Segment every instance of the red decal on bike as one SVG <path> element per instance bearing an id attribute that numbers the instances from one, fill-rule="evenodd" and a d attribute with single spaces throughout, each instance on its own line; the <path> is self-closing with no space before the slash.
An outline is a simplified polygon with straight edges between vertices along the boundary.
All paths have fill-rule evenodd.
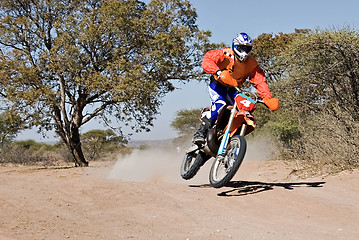
<path id="1" fill-rule="evenodd" d="M 251 101 L 246 98 L 242 97 L 241 95 L 237 95 L 235 98 L 235 100 L 237 104 L 238 109 L 241 110 L 250 112 L 254 110 L 255 108 L 255 104 Z"/>

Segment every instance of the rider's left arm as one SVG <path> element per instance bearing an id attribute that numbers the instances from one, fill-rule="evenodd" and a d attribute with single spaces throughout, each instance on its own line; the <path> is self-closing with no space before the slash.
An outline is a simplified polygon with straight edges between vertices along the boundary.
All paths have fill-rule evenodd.
<path id="1" fill-rule="evenodd" d="M 271 98 L 272 96 L 271 92 L 268 86 L 264 71 L 257 65 L 257 67 L 251 72 L 249 76 L 249 80 L 256 90 L 262 99 L 267 98 Z"/>

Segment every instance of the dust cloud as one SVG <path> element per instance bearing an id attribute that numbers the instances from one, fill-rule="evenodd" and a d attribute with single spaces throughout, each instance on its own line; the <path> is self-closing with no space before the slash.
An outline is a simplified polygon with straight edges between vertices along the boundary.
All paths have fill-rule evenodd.
<path id="1" fill-rule="evenodd" d="M 271 160 L 275 159 L 277 155 L 277 151 L 274 143 L 268 138 L 258 138 L 254 139 L 246 139 L 247 143 L 247 149 L 244 161 L 262 161 Z"/>
<path id="2" fill-rule="evenodd" d="M 159 142 L 159 145 L 154 145 L 150 146 L 145 149 L 134 149 L 131 155 L 118 157 L 118 159 L 109 175 L 109 178 L 114 179 L 119 179 L 129 181 L 141 182 L 150 181 L 160 181 L 181 182 L 183 181 L 180 175 L 180 167 L 184 155 L 184 151 L 174 146 L 162 146 Z"/>
<path id="3" fill-rule="evenodd" d="M 127 181 L 142 182 L 152 181 L 178 183 L 185 184 L 195 184 L 200 183 L 207 184 L 209 172 L 211 166 L 214 158 L 212 158 L 205 163 L 194 178 L 190 180 L 185 180 L 181 178 L 180 173 L 181 164 L 185 154 L 185 151 L 188 146 L 182 147 L 184 146 L 179 147 L 167 142 L 153 142 L 144 149 L 134 149 L 131 155 L 119 156 L 108 176 L 111 179 L 118 179 Z M 270 160 L 273 156 L 273 147 L 269 141 L 265 139 L 258 140 L 247 140 L 247 151 L 244 161 L 261 161 Z"/>

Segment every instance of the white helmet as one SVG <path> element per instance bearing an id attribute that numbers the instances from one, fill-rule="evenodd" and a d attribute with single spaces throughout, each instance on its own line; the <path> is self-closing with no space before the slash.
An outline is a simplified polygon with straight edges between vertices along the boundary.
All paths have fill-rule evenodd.
<path id="1" fill-rule="evenodd" d="M 253 47 L 252 40 L 246 33 L 240 33 L 233 39 L 232 44 L 232 48 L 235 55 L 238 60 L 242 62 L 242 61 L 246 60 L 246 59 L 248 56 Z"/>

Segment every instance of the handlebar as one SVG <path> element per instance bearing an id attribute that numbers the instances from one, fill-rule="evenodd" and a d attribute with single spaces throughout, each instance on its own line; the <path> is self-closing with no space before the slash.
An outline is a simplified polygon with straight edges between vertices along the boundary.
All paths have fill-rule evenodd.
<path id="1" fill-rule="evenodd" d="M 273 111 L 274 111 L 278 110 L 279 106 L 279 102 L 277 98 L 272 98 L 268 100 L 270 101 L 265 101 L 268 103 L 265 103 L 261 97 L 256 96 L 253 92 L 248 92 L 251 94 L 249 94 L 246 92 L 242 92 L 240 88 L 236 87 L 234 87 L 238 93 L 240 93 L 244 95 L 253 95 L 255 96 L 251 98 L 256 102 L 254 103 L 260 103 L 262 104 Z M 270 105 L 267 105 L 268 104 Z"/>
<path id="2" fill-rule="evenodd" d="M 255 96 L 255 94 L 251 92 L 249 93 L 252 95 L 254 95 L 253 99 L 255 102 L 256 103 L 260 103 L 267 107 L 268 108 L 269 108 L 264 102 L 262 98 L 258 96 Z M 238 93 L 241 93 L 245 95 L 248 95 L 247 92 L 243 92 L 239 87 L 234 87 Z"/>
<path id="3" fill-rule="evenodd" d="M 253 99 L 256 103 L 261 103 L 265 105 L 263 100 L 261 100 L 263 99 L 257 96 L 254 96 Z M 248 95 L 247 92 L 243 92 L 239 87 L 234 87 L 238 93 L 241 93 L 245 95 Z M 256 95 L 254 93 L 250 92 L 252 95 Z"/>

